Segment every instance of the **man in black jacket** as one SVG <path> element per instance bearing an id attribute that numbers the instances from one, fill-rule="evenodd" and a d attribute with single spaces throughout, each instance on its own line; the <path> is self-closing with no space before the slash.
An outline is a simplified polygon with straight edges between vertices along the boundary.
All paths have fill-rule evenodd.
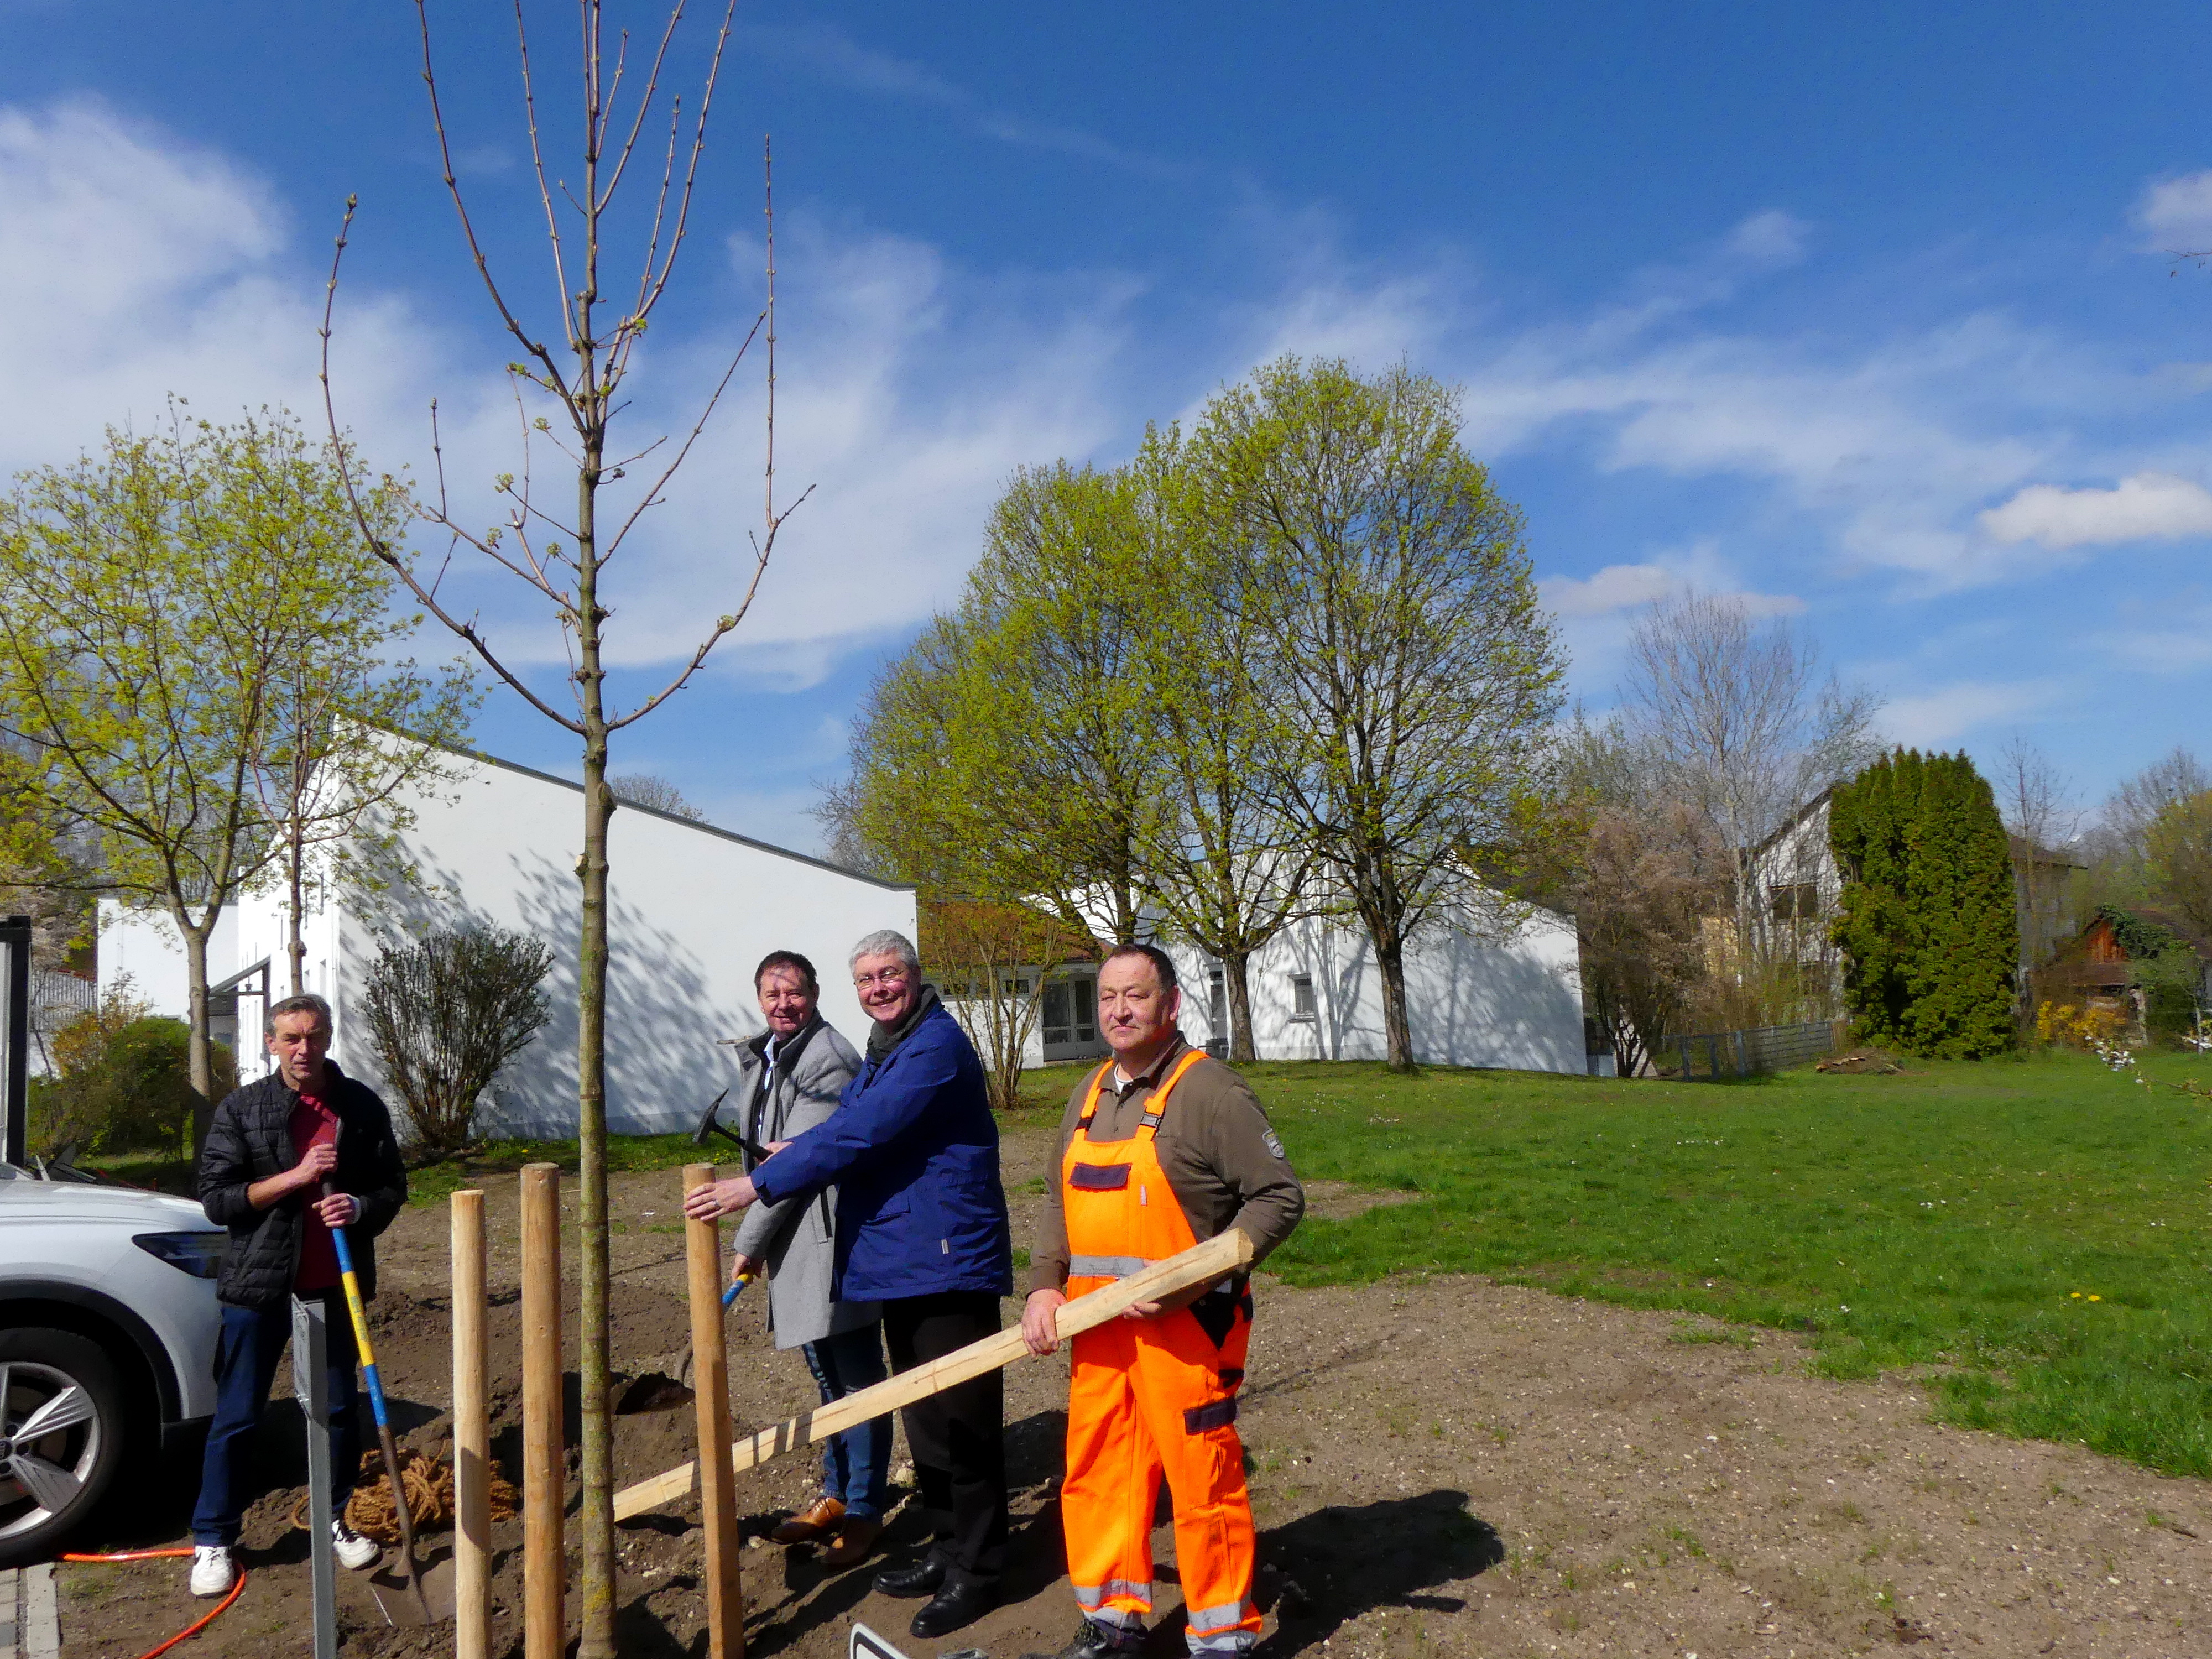
<path id="1" fill-rule="evenodd" d="M 346 1227 L 362 1297 L 374 1295 L 374 1237 L 390 1224 L 406 1199 L 405 1176 L 386 1106 L 372 1089 L 343 1075 L 326 1057 L 332 1034 L 331 1008 L 319 996 L 298 995 L 274 1003 L 265 1022 L 265 1045 L 278 1064 L 274 1073 L 232 1093 L 216 1109 L 199 1159 L 198 1196 L 211 1221 L 228 1227 L 231 1239 L 216 1284 L 222 1319 L 216 1359 L 217 1398 L 193 1521 L 192 1594 L 222 1595 L 236 1579 L 234 1552 L 245 1506 L 252 1437 L 289 1336 L 291 1297 L 318 1299 L 325 1306 L 334 1504 L 341 1518 L 360 1461 L 356 1414 L 356 1346 L 339 1276 L 331 1229 Z M 332 1529 L 338 1559 L 356 1570 L 374 1565 L 379 1549 L 338 1519 Z"/>

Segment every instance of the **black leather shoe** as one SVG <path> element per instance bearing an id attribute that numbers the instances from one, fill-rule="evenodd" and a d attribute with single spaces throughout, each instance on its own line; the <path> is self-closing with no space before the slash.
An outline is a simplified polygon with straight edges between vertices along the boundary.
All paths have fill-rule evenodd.
<path id="1" fill-rule="evenodd" d="M 901 1598 L 910 1598 L 934 1595 L 944 1586 L 946 1571 L 941 1562 L 927 1559 L 908 1566 L 888 1568 L 878 1573 L 875 1581 L 876 1589 L 885 1595 Z"/>
<path id="2" fill-rule="evenodd" d="M 915 1617 L 909 1627 L 914 1637 L 927 1639 L 944 1636 L 969 1624 L 992 1610 L 998 1604 L 999 1594 L 996 1584 L 969 1581 L 945 1585 Z"/>
<path id="3" fill-rule="evenodd" d="M 1145 1632 L 1140 1626 L 1114 1630 L 1085 1617 L 1074 1638 L 1064 1648 L 1051 1655 L 1034 1653 L 1023 1656 L 1023 1659 L 1115 1659 L 1140 1653 L 1145 1643 Z"/>

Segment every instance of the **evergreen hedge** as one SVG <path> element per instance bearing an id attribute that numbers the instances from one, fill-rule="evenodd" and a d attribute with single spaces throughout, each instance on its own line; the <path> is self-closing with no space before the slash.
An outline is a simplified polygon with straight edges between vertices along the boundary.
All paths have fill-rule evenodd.
<path id="1" fill-rule="evenodd" d="M 2009 844 L 1990 787 L 1964 753 L 1948 757 L 1900 749 L 1838 787 L 1831 803 L 1829 838 L 1844 882 L 1832 939 L 1844 955 L 1844 998 L 1858 1038 L 1927 1058 L 1973 1059 L 2003 1051 L 2015 1041 L 2014 981 L 2020 951 Z"/>

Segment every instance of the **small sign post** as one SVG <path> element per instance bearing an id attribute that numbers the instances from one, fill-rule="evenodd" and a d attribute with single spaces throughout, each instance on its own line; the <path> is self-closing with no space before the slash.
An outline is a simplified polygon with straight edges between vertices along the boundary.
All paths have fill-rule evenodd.
<path id="1" fill-rule="evenodd" d="M 337 1659 L 334 1543 L 332 1536 L 332 1473 L 328 1417 L 325 1312 L 322 1303 L 295 1297 L 292 1302 L 292 1352 L 295 1395 L 305 1419 L 309 1478 L 308 1525 L 310 1541 L 315 1659 Z"/>

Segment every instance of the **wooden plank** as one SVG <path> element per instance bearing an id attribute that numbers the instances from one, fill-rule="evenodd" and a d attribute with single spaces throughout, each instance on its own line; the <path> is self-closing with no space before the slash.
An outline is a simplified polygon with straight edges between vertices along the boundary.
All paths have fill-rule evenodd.
<path id="1" fill-rule="evenodd" d="M 735 1443 L 729 1456 L 735 1474 L 1030 1356 L 1018 1325 L 865 1389 Z M 1069 1301 L 1057 1311 L 1056 1330 L 1063 1341 L 1110 1321 L 1131 1308 L 1219 1278 L 1250 1265 L 1253 1251 L 1249 1237 L 1233 1229 L 1141 1272 Z M 689 1463 L 617 1492 L 613 1515 L 618 1522 L 684 1497 L 696 1486 L 696 1465 Z"/>

